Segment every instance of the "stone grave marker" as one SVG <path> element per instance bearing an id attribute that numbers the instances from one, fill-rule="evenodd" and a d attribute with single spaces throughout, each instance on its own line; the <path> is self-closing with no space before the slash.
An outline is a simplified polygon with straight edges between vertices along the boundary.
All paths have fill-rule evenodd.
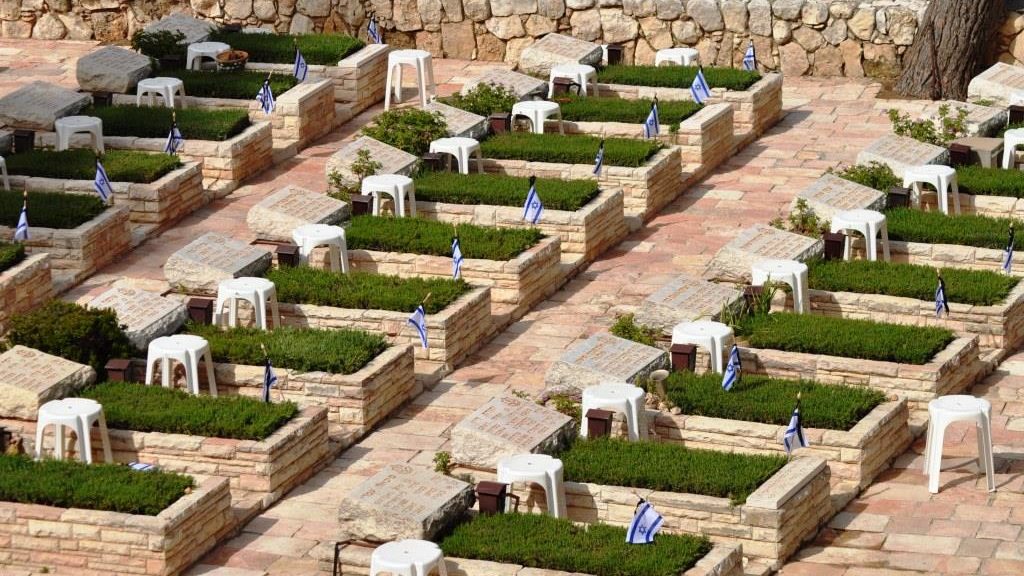
<path id="1" fill-rule="evenodd" d="M 870 162 L 878 162 L 888 165 L 898 178 L 902 178 L 905 169 L 911 167 L 932 164 L 945 164 L 948 160 L 948 150 L 944 148 L 910 138 L 893 134 L 888 134 L 877 139 L 859 153 L 857 157 L 857 164 L 866 164 Z"/>
<path id="2" fill-rule="evenodd" d="M 133 51 L 114 46 L 106 46 L 88 54 L 79 59 L 76 66 L 76 77 L 81 90 L 96 92 L 129 93 L 134 91 L 139 80 L 148 77 L 152 69 L 149 57 Z"/>
<path id="3" fill-rule="evenodd" d="M 547 82 L 529 75 L 500 68 L 491 68 L 479 76 L 468 81 L 461 89 L 461 93 L 465 94 L 480 84 L 490 84 L 506 88 L 522 100 L 532 96 L 546 97 L 548 89 Z"/>
<path id="4" fill-rule="evenodd" d="M 89 95 L 73 91 L 58 85 L 37 81 L 21 87 L 0 98 L 0 123 L 12 128 L 43 131 L 53 131 L 55 119 L 75 114 L 85 108 L 91 101 Z"/>
<path id="5" fill-rule="evenodd" d="M 460 464 L 493 470 L 501 458 L 524 453 L 542 453 L 551 454 L 567 444 L 574 431 L 573 421 L 569 417 L 531 401 L 511 396 L 501 396 L 493 399 L 473 412 L 454 427 L 451 433 L 451 451 L 454 461 Z"/>
<path id="6" fill-rule="evenodd" d="M 381 166 L 375 173 L 380 174 L 398 174 L 409 175 L 418 160 L 414 155 L 369 137 L 362 136 L 342 148 L 328 159 L 326 170 L 328 175 L 335 171 L 339 172 L 345 182 L 352 184 L 359 181 L 358 177 L 350 171 L 350 166 L 357 158 L 358 151 L 364 149 L 369 150 L 372 161 L 380 162 Z"/>
<path id="7" fill-rule="evenodd" d="M 221 280 L 246 276 L 259 276 L 270 267 L 272 258 L 269 251 L 249 245 L 241 241 L 212 232 L 208 232 L 171 255 L 164 266 L 164 274 L 173 289 L 185 291 L 190 294 L 216 294 L 218 284 Z"/>
<path id="8" fill-rule="evenodd" d="M 30 348 L 18 345 L 0 355 L 0 417 L 28 420 L 35 420 L 39 406 L 51 400 L 58 399 L 71 395 L 76 391 L 95 381 L 96 374 L 93 368 Z"/>
<path id="9" fill-rule="evenodd" d="M 968 97 L 973 100 L 983 99 L 990 100 L 995 104 L 1001 106 L 1007 106 L 1015 103 L 1024 104 L 1024 68 L 1000 62 L 995 64 L 971 80 L 968 87 Z"/>
<path id="10" fill-rule="evenodd" d="M 704 279 L 709 280 L 739 283 L 748 283 L 751 279 L 751 268 L 754 262 L 764 259 L 782 259 L 802 261 L 822 253 L 823 245 L 821 240 L 774 228 L 765 224 L 757 224 L 744 230 L 718 252 L 708 265 L 703 275 Z"/>
<path id="11" fill-rule="evenodd" d="M 825 174 L 799 193 L 791 204 L 790 209 L 794 210 L 798 199 L 803 199 L 816 215 L 825 220 L 831 220 L 836 212 L 855 209 L 864 209 L 881 210 L 885 203 L 885 194 L 874 189 L 831 174 Z"/>
<path id="12" fill-rule="evenodd" d="M 426 468 L 403 464 L 394 463 L 386 466 L 376 474 L 355 487 L 341 502 L 339 508 L 340 539 L 370 539 L 390 541 L 400 539 L 431 539 L 455 521 L 470 508 L 473 496 L 471 485 L 457 479 L 434 472 Z"/>
<path id="13" fill-rule="evenodd" d="M 101 294 L 88 303 L 88 307 L 94 309 L 111 309 L 117 314 L 118 322 L 126 327 L 126 334 L 136 348 L 145 350 L 153 339 L 172 334 L 184 324 L 187 314 L 186 307 L 182 302 L 163 297 L 159 294 L 128 286 L 116 286 Z"/>
<path id="14" fill-rule="evenodd" d="M 940 120 L 939 107 L 943 105 L 949 106 L 948 118 L 957 118 L 961 108 L 966 109 L 968 113 L 966 120 L 967 135 L 972 136 L 986 136 L 995 134 L 1007 125 L 1008 113 L 1005 108 L 982 106 L 970 103 L 951 100 L 947 101 L 930 103 L 928 107 L 929 112 L 924 116 L 928 119 L 933 121 L 937 127 L 941 127 Z"/>
<path id="15" fill-rule="evenodd" d="M 635 319 L 638 324 L 667 331 L 678 323 L 712 319 L 720 313 L 723 306 L 730 306 L 741 298 L 741 293 L 731 286 L 713 283 L 688 275 L 680 275 L 646 298 L 635 315 Z"/>
<path id="16" fill-rule="evenodd" d="M 487 132 L 487 119 L 482 116 L 457 108 L 438 102 L 434 101 L 427 104 L 426 110 L 432 112 L 439 112 L 444 116 L 447 123 L 449 133 L 455 137 L 467 137 L 479 139 Z"/>
<path id="17" fill-rule="evenodd" d="M 757 488 L 747 499 L 745 506 L 749 507 L 776 510 L 780 508 L 795 494 L 810 482 L 824 469 L 827 464 L 825 460 L 817 456 L 803 455 L 795 458 Z"/>
<path id="18" fill-rule="evenodd" d="M 296 227 L 307 224 L 339 224 L 350 216 L 350 208 L 347 203 L 316 192 L 293 185 L 289 185 L 275 192 L 251 208 L 247 215 L 247 223 L 251 231 L 261 240 L 293 242 L 292 232 Z"/>
<path id="19" fill-rule="evenodd" d="M 608 334 L 604 333 L 592 336 L 586 340 L 575 344 L 552 365 L 545 376 L 546 388 L 563 387 L 569 391 L 582 390 L 588 387 L 610 381 L 634 383 L 650 374 L 654 370 L 669 367 L 669 361 L 667 352 Z"/>
<path id="20" fill-rule="evenodd" d="M 602 57 L 601 45 L 558 33 L 550 33 L 545 36 L 522 51 L 519 60 L 519 69 L 528 74 L 535 74 L 547 77 L 552 67 L 561 64 L 585 64 L 596 66 L 600 64 Z"/>
<path id="21" fill-rule="evenodd" d="M 180 32 L 186 36 L 182 42 L 183 45 L 207 41 L 215 26 L 212 23 L 194 18 L 185 14 L 177 13 L 165 17 L 146 26 L 144 32 L 150 32 L 163 31 Z"/>

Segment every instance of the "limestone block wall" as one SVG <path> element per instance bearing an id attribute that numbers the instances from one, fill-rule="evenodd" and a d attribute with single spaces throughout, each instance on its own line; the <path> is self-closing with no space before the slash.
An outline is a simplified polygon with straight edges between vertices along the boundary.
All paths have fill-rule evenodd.
<path id="1" fill-rule="evenodd" d="M 0 274 L 0 334 L 6 333 L 7 324 L 13 316 L 30 311 L 55 297 L 51 273 L 51 256 L 45 252 L 26 256 L 22 262 Z"/>

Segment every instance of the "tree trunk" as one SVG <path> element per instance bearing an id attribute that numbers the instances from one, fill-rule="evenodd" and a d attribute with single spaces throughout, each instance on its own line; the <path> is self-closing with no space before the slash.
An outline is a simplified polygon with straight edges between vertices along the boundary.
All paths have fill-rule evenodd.
<path id="1" fill-rule="evenodd" d="M 902 72 L 895 86 L 896 92 L 905 96 L 919 98 L 965 100 L 970 80 L 992 61 L 999 28 L 1005 15 L 1004 0 L 932 0 L 926 11 L 913 43 L 904 55 Z"/>

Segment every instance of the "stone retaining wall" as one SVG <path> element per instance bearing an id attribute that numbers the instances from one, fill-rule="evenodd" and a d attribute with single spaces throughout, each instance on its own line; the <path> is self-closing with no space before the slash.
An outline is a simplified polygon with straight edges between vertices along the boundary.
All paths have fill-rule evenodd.
<path id="1" fill-rule="evenodd" d="M 483 226 L 505 228 L 538 228 L 546 234 L 560 238 L 562 254 L 582 255 L 584 261 L 592 261 L 625 238 L 628 233 L 623 210 L 623 192 L 618 189 L 603 190 L 592 200 L 576 211 L 545 209 L 542 220 L 536 225 L 532 225 L 522 219 L 522 208 L 517 206 L 472 205 L 417 201 L 417 215 L 428 219 L 460 224 L 467 223 Z"/>
<path id="2" fill-rule="evenodd" d="M 4 564 L 10 567 L 25 567 L 36 571 L 45 566 L 50 572 L 74 574 L 97 574 L 169 576 L 180 574 L 209 550 L 234 527 L 228 480 L 221 478 L 207 478 L 190 492 L 154 517 L 122 513 L 4 502 L 0 502 L 0 537 L 4 542 Z"/>
<path id="3" fill-rule="evenodd" d="M 1005 252 L 1001 249 L 981 248 L 967 246 L 943 244 L 929 244 L 912 242 L 890 241 L 890 254 L 892 262 L 901 262 L 931 266 L 936 268 L 947 267 L 982 270 L 1001 272 Z M 864 258 L 863 240 L 859 239 L 853 243 L 855 257 Z"/>
<path id="4" fill-rule="evenodd" d="M 24 242 L 28 254 L 49 253 L 55 291 L 61 292 L 86 278 L 109 263 L 114 261 L 130 249 L 131 241 L 128 209 L 124 207 L 110 207 L 92 219 L 72 229 L 59 229 L 36 227 L 30 228 L 30 238 Z M 14 229 L 0 225 L 0 237 L 13 237 Z"/>
<path id="5" fill-rule="evenodd" d="M 0 273 L 0 334 L 6 333 L 7 324 L 12 317 L 32 310 L 55 297 L 51 273 L 51 256 L 45 253 L 31 255 L 26 254 L 25 259 L 17 265 Z"/>

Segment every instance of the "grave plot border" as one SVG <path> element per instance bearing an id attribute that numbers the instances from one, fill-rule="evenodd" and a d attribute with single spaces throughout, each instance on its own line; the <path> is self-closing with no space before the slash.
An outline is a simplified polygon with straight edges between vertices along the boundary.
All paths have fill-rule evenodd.
<path id="1" fill-rule="evenodd" d="M 1001 272 L 1005 254 L 1003 250 L 950 244 L 933 244 L 890 240 L 890 254 L 892 262 L 916 264 L 939 268 L 946 267 Z M 863 239 L 855 239 L 853 243 L 853 253 L 855 258 L 866 258 Z"/>
<path id="2" fill-rule="evenodd" d="M 51 256 L 46 252 L 24 256 L 24 260 L 15 266 L 0 273 L 0 335 L 7 331 L 7 324 L 12 317 L 33 310 L 53 298 L 55 294 L 52 279 Z"/>

